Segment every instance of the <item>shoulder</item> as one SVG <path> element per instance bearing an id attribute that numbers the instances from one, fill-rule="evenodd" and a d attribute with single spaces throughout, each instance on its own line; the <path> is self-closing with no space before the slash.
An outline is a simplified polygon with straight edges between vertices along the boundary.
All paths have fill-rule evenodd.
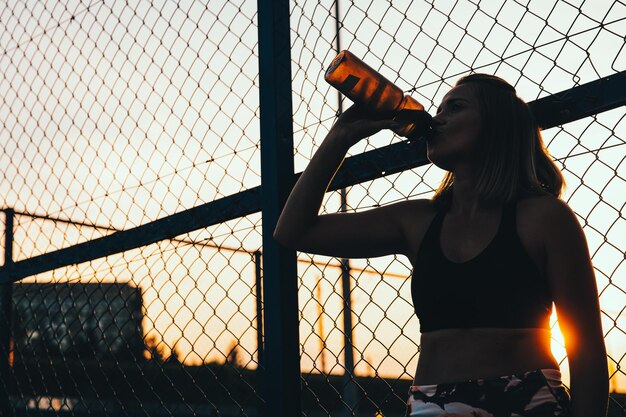
<path id="1" fill-rule="evenodd" d="M 436 213 L 436 208 L 432 200 L 426 199 L 416 199 L 412 200 L 407 200 L 383 206 L 388 210 L 391 215 L 395 217 L 396 221 L 400 223 L 403 228 L 410 233 L 410 229 L 413 229 L 421 224 L 429 223 Z"/>
<path id="2" fill-rule="evenodd" d="M 417 252 L 425 234 L 434 217 L 437 213 L 437 209 L 433 201 L 428 199 L 416 199 L 398 203 L 397 210 L 398 220 L 401 224 L 407 245 L 404 255 L 412 262 L 414 256 Z"/>
<path id="3" fill-rule="evenodd" d="M 370 210 L 369 213 L 378 213 L 377 217 L 372 217 L 371 220 L 376 221 L 380 219 L 386 219 L 385 222 L 387 225 L 392 224 L 401 229 L 403 235 L 408 238 L 414 234 L 416 229 L 420 229 L 425 224 L 429 224 L 436 212 L 436 209 L 433 202 L 427 199 L 414 199 L 412 200 L 405 200 L 380 206 Z"/>
<path id="4" fill-rule="evenodd" d="M 577 218 L 576 214 L 566 202 L 558 198 L 551 196 L 538 196 L 534 197 L 529 197 L 519 201 L 518 206 L 518 226 L 520 230 L 525 230 L 537 240 L 539 240 L 547 247 L 550 243 L 558 244 L 564 240 L 571 239 L 579 239 L 583 234 L 581 226 Z"/>
<path id="5" fill-rule="evenodd" d="M 518 215 L 520 223 L 532 228 L 538 228 L 542 230 L 551 230 L 555 228 L 562 227 L 572 226 L 574 221 L 578 225 L 576 215 L 566 202 L 556 197 L 546 195 L 544 196 L 536 196 L 524 198 L 518 202 Z"/>
<path id="6" fill-rule="evenodd" d="M 385 209 L 404 218 L 415 219 L 415 216 L 423 215 L 428 213 L 435 212 L 436 209 L 432 200 L 426 199 L 414 199 L 410 200 L 405 200 L 385 205 L 380 207 Z"/>
<path id="7" fill-rule="evenodd" d="M 428 213 L 433 212 L 433 213 L 437 210 L 433 201 L 429 199 L 414 199 L 412 200 L 408 200 L 404 202 L 406 206 L 411 208 L 412 211 L 416 211 L 420 213 Z"/>
<path id="8" fill-rule="evenodd" d="M 405 221 L 411 224 L 417 222 L 426 220 L 427 218 L 436 214 L 437 210 L 432 200 L 426 199 L 416 199 L 412 200 L 408 200 L 398 204 L 398 214 L 402 215 Z"/>

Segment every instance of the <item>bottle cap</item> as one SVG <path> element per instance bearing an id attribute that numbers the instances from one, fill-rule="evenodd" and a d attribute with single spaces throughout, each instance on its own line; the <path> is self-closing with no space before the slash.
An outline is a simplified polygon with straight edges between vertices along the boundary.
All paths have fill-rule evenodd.
<path id="1" fill-rule="evenodd" d="M 338 67 L 345 58 L 345 52 L 347 51 L 341 51 L 332 61 L 329 66 L 326 70 L 325 74 L 325 78 L 328 80 L 329 75 Z"/>

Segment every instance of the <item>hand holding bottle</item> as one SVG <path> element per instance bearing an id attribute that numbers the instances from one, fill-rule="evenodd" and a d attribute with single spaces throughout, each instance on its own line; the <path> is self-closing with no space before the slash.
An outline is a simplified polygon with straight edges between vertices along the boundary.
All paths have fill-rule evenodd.
<path id="1" fill-rule="evenodd" d="M 424 111 L 424 107 L 415 99 L 404 94 L 402 90 L 375 70 L 345 49 L 335 57 L 326 71 L 325 76 L 326 81 L 361 107 L 370 111 L 370 117 L 385 115 L 396 120 L 397 124 L 390 128 L 399 135 L 411 138 L 422 136 L 427 133 L 430 127 L 431 116 Z"/>
<path id="2" fill-rule="evenodd" d="M 384 129 L 396 129 L 402 126 L 398 121 L 393 120 L 394 113 L 390 112 L 374 112 L 367 108 L 361 105 L 356 104 L 351 106 L 338 117 L 329 134 L 340 140 L 349 148 L 363 139 L 373 135 Z"/>

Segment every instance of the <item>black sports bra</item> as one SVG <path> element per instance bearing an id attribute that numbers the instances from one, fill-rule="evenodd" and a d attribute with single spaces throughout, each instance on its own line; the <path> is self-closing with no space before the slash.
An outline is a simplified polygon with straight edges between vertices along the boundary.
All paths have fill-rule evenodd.
<path id="1" fill-rule="evenodd" d="M 412 298 L 422 333 L 441 329 L 486 327 L 493 328 L 550 328 L 549 323 L 552 310 L 552 298 L 547 280 L 540 272 L 524 248 L 516 231 L 516 203 L 504 206 L 499 227 L 495 237 L 483 252 L 466 262 L 456 263 L 447 259 L 441 251 L 440 237 L 445 211 L 437 212 L 424 237 L 417 255 L 411 283 Z"/>

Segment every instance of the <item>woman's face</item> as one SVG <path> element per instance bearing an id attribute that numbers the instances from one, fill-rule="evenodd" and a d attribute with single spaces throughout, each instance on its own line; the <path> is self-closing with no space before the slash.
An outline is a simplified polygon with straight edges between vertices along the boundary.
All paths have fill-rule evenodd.
<path id="1" fill-rule="evenodd" d="M 460 164 L 469 164 L 473 161 L 481 126 L 481 120 L 478 103 L 472 85 L 465 84 L 455 87 L 445 95 L 437 111 L 437 115 L 433 118 L 435 127 L 435 134 L 428 140 L 427 151 L 428 159 L 440 168 L 450 171 L 454 171 L 459 168 Z"/>

